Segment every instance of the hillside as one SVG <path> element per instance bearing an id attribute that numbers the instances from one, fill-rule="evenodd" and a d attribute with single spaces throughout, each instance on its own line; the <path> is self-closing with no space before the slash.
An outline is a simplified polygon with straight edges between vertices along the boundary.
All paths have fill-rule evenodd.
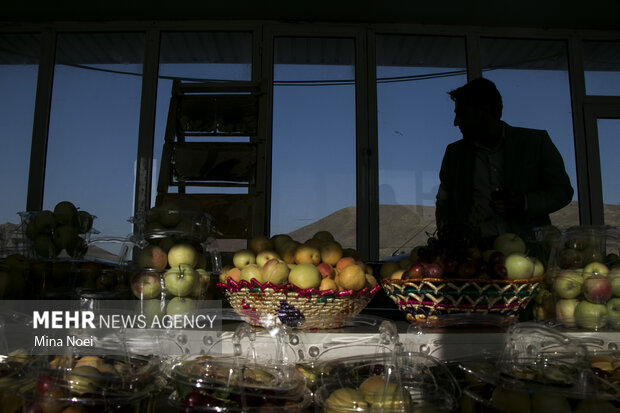
<path id="1" fill-rule="evenodd" d="M 380 257 L 383 258 L 403 252 L 409 252 L 414 246 L 425 243 L 428 235 L 434 233 L 435 229 L 434 206 L 404 205 L 380 205 Z M 346 247 L 355 247 L 355 207 L 348 207 L 337 211 L 313 223 L 298 229 L 290 233 L 293 238 L 303 242 L 319 230 L 326 229 L 330 230 L 339 241 Z M 565 228 L 579 223 L 577 202 L 571 202 L 571 204 L 551 215 L 552 224 L 560 228 Z M 620 205 L 605 205 L 604 212 L 607 222 L 620 224 Z"/>

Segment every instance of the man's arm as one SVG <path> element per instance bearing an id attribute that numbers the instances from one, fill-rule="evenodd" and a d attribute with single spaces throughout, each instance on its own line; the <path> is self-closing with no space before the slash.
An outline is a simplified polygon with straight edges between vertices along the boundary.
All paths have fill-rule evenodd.
<path id="1" fill-rule="evenodd" d="M 539 167 L 539 173 L 540 183 L 536 191 L 527 192 L 525 195 L 527 208 L 526 213 L 527 217 L 535 217 L 543 215 L 547 215 L 562 208 L 571 202 L 574 191 L 571 185 L 561 154 L 551 140 L 547 132 L 544 132 L 541 142 L 540 148 L 541 152 L 541 161 Z"/>

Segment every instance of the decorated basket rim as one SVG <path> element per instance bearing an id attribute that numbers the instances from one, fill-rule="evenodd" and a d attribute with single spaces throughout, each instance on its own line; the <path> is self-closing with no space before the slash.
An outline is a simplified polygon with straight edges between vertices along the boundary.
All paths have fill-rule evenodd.
<path id="1" fill-rule="evenodd" d="M 398 279 L 385 279 L 381 281 L 381 285 L 404 285 L 415 282 L 428 282 L 444 284 L 449 284 L 447 283 L 456 284 L 474 283 L 483 284 L 529 284 L 544 282 L 544 277 L 529 278 L 517 279 L 513 280 L 509 279 L 497 279 L 477 277 L 467 278 L 461 278 L 453 277 L 455 278 L 423 277 L 418 278 Z"/>
<path id="2" fill-rule="evenodd" d="M 261 283 L 254 279 L 248 281 L 244 280 L 236 281 L 231 278 L 227 278 L 225 282 L 217 282 L 216 287 L 221 290 L 231 294 L 240 292 L 247 293 L 248 291 L 257 292 L 262 292 L 266 290 L 271 290 L 288 294 L 294 294 L 300 297 L 323 297 L 346 298 L 372 298 L 376 293 L 382 289 L 380 283 L 371 288 L 365 287 L 360 290 L 345 290 L 341 291 L 327 290 L 320 290 L 317 288 L 312 288 L 302 289 L 290 283 L 282 284 L 274 284 L 270 282 Z"/>

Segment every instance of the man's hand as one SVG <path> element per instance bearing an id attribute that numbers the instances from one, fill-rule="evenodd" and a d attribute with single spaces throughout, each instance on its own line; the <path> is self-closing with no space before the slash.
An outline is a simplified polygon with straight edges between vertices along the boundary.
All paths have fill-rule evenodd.
<path id="1" fill-rule="evenodd" d="M 501 216 L 507 218 L 522 215 L 525 211 L 525 195 L 520 192 L 509 190 L 501 190 L 493 193 L 492 196 L 491 206 L 496 213 Z"/>

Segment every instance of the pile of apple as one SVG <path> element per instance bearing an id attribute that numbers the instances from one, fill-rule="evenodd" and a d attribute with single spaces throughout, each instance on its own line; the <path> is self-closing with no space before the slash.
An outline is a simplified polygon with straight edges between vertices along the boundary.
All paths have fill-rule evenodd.
<path id="1" fill-rule="evenodd" d="M 253 279 L 260 283 L 270 283 L 274 285 L 292 284 L 300 289 L 313 289 L 339 291 L 353 290 L 358 291 L 366 287 L 373 287 L 378 284 L 372 273 L 372 269 L 364 264 L 355 250 L 343 248 L 329 231 L 322 230 L 315 233 L 313 237 L 302 243 L 294 240 L 287 234 L 279 234 L 271 237 L 257 236 L 251 239 L 247 248 L 234 252 L 232 265 L 225 266 L 220 276 L 220 281 L 225 282 L 229 278 L 237 282 L 244 280 L 249 282 Z"/>
<path id="2" fill-rule="evenodd" d="M 555 302 L 555 316 L 558 321 L 569 327 L 578 327 L 592 330 L 596 330 L 606 327 L 614 329 L 620 329 L 620 259 L 617 253 L 605 253 L 602 246 L 601 239 L 597 237 L 578 237 L 567 240 L 554 254 L 554 267 L 551 289 Z"/>
<path id="3" fill-rule="evenodd" d="M 157 245 L 167 251 L 174 245 L 186 239 L 192 239 L 200 242 L 204 241 L 208 237 L 210 230 L 210 221 L 208 215 L 203 211 L 202 207 L 198 201 L 184 198 L 182 199 L 168 200 L 146 211 L 144 215 L 137 218 L 137 222 L 140 224 L 144 237 L 149 243 Z"/>
<path id="4" fill-rule="evenodd" d="M 140 268 L 130 281 L 131 290 L 136 297 L 142 300 L 158 299 L 162 297 L 170 297 L 175 301 L 190 300 L 196 298 L 204 298 L 210 283 L 210 275 L 206 270 L 206 258 L 202 251 L 200 244 L 187 243 L 174 244 L 168 252 L 158 246 L 150 244 L 139 251 L 136 257 L 136 265 Z"/>
<path id="5" fill-rule="evenodd" d="M 34 251 L 37 256 L 48 259 L 56 258 L 64 250 L 70 257 L 80 258 L 88 251 L 85 237 L 92 229 L 94 216 L 84 210 L 78 210 L 74 204 L 68 201 L 61 201 L 55 205 L 54 210 L 47 210 L 28 212 L 22 215 L 25 222 L 24 232 L 26 236 L 32 243 Z"/>
<path id="6" fill-rule="evenodd" d="M 476 278 L 482 279 L 515 280 L 541 277 L 544 273 L 545 269 L 541 260 L 527 254 L 527 245 L 519 235 L 512 233 L 505 233 L 498 236 L 493 240 L 492 248 L 484 248 L 478 245 L 472 237 L 467 235 L 467 231 L 460 228 L 455 228 L 447 232 L 439 232 L 438 237 L 431 237 L 427 240 L 427 244 L 414 247 L 408 257 L 401 262 L 393 261 L 384 262 L 380 270 L 381 278 L 401 280 L 427 278 L 471 279 Z"/>

